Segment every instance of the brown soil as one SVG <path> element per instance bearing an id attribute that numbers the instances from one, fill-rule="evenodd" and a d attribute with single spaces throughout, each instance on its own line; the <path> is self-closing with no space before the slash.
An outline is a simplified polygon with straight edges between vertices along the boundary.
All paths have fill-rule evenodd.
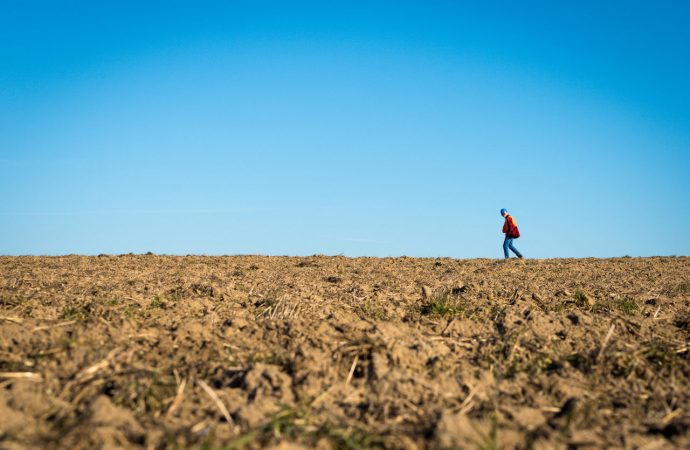
<path id="1" fill-rule="evenodd" d="M 690 257 L 506 261 L 396 258 L 295 257 L 103 256 L 0 257 L 0 448 L 149 448 L 378 448 L 690 448 Z"/>

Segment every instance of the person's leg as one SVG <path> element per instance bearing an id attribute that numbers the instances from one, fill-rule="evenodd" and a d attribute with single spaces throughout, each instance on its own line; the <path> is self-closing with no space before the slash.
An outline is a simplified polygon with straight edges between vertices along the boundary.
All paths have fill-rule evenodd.
<path id="1" fill-rule="evenodd" d="M 509 247 L 518 258 L 522 258 L 522 254 L 513 246 L 513 239 L 510 239 Z"/>
<path id="2" fill-rule="evenodd" d="M 509 252 L 508 250 L 510 245 L 512 245 L 512 239 L 511 239 L 506 236 L 504 241 L 503 246 L 504 254 L 505 258 L 509 258 Z"/>

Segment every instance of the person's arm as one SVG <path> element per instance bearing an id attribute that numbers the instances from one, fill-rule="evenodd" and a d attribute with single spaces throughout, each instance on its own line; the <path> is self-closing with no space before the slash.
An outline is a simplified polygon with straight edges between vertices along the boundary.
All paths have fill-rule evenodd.
<path id="1" fill-rule="evenodd" d="M 507 233 L 511 236 L 515 235 L 515 230 L 517 227 L 517 225 L 513 216 L 508 216 L 506 219 L 506 233 Z"/>

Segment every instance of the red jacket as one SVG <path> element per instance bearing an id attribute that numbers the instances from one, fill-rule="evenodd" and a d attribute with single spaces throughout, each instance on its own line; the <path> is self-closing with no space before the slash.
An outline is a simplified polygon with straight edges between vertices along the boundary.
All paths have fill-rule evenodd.
<path id="1" fill-rule="evenodd" d="M 506 215 L 505 220 L 502 231 L 504 233 L 510 238 L 515 238 L 520 236 L 516 221 L 511 215 Z"/>

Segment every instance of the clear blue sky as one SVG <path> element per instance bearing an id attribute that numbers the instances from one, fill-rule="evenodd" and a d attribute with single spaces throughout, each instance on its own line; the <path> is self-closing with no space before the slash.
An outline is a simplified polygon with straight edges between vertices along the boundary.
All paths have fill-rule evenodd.
<path id="1" fill-rule="evenodd" d="M 47 1 L 3 0 L 0 11 L 0 254 L 36 254 L 152 252 L 182 254 L 315 254 L 501 257 L 501 207 L 514 213 L 523 235 L 516 245 L 528 257 L 690 255 L 690 3 L 685 1 L 471 2 L 355 2 Z"/>

